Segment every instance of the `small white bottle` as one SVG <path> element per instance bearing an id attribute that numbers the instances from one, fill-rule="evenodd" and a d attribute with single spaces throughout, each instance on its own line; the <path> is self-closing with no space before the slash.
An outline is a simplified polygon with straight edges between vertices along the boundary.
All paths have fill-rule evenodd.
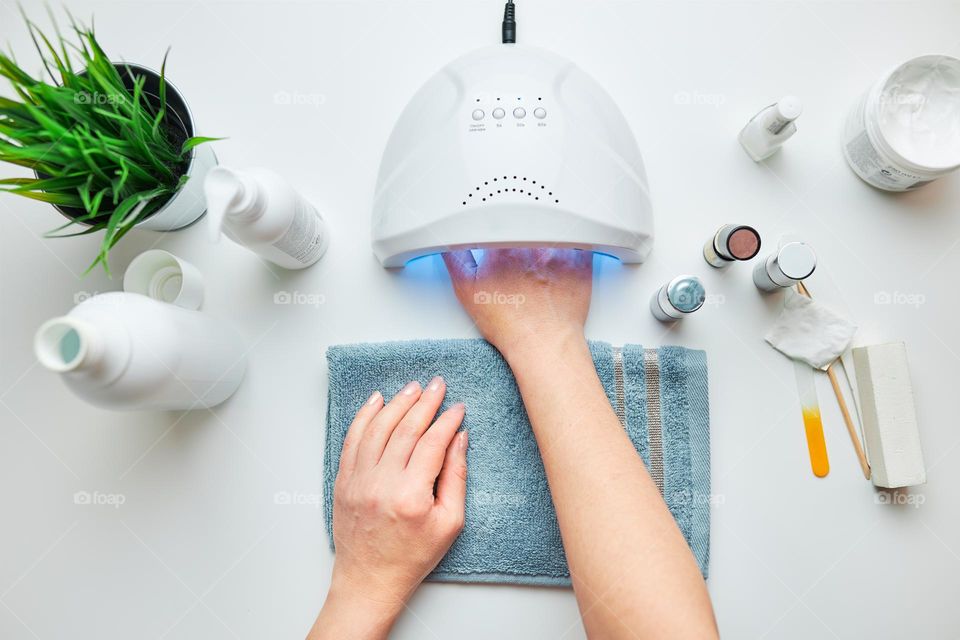
<path id="1" fill-rule="evenodd" d="M 246 367 L 245 345 L 237 332 L 203 313 L 164 303 L 136 293 L 110 292 L 88 298 L 64 316 L 47 321 L 37 331 L 34 342 L 35 353 L 43 367 L 58 373 L 74 394 L 95 406 L 118 410 L 182 410 L 211 407 L 223 402 L 235 392 L 243 379 Z"/>
<path id="2" fill-rule="evenodd" d="M 796 133 L 797 129 L 795 121 L 802 113 L 802 102 L 794 96 L 785 96 L 778 102 L 765 108 L 751 119 L 741 131 L 738 137 L 739 142 L 750 157 L 756 162 L 762 161 L 776 153 L 784 142 Z"/>
<path id="3" fill-rule="evenodd" d="M 216 243 L 222 231 L 233 240 L 278 266 L 288 269 L 301 269 L 316 263 L 325 253 L 329 240 L 327 226 L 318 211 L 304 199 L 280 175 L 265 169 L 235 171 L 222 167 L 215 167 L 208 172 L 204 184 L 211 239 Z"/>

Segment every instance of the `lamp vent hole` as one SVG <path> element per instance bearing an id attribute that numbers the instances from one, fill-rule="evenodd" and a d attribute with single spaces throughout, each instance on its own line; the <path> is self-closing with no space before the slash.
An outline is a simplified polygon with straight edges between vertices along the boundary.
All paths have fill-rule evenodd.
<path id="1" fill-rule="evenodd" d="M 526 176 L 516 175 L 512 176 L 505 175 L 501 176 L 496 176 L 484 181 L 481 185 L 475 186 L 473 192 L 467 193 L 467 198 L 461 202 L 462 206 L 467 206 L 476 191 L 482 202 L 484 202 L 497 196 L 501 196 L 518 193 L 529 197 L 533 196 L 535 201 L 539 201 L 540 197 L 535 194 L 535 190 L 538 185 L 539 190 L 552 197 L 554 195 L 552 191 L 547 191 L 546 186 Z M 484 197 L 481 191 L 481 186 L 491 186 L 489 193 Z M 554 204 L 559 204 L 559 198 L 553 198 Z M 491 182 L 495 183 L 492 187 Z"/>

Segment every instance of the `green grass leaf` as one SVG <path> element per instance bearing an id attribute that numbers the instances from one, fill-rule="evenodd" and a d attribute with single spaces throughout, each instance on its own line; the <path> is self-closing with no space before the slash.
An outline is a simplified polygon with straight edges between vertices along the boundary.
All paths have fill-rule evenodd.
<path id="1" fill-rule="evenodd" d="M 62 193 L 51 193 L 40 191 L 41 192 L 19 189 L 0 189 L 0 191 L 4 191 L 31 199 L 56 205 L 71 207 L 77 207 L 82 205 L 81 201 L 79 197 L 73 195 Z"/>
<path id="2" fill-rule="evenodd" d="M 182 146 L 181 153 L 185 155 L 190 153 L 194 148 L 202 144 L 225 139 L 226 138 L 214 137 L 207 137 L 195 136 L 186 140 Z"/>

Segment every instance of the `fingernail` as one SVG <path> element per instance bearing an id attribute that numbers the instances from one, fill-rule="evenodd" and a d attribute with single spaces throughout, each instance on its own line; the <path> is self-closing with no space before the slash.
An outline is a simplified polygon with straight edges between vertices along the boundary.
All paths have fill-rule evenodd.
<path id="1" fill-rule="evenodd" d="M 369 398 L 366 403 L 368 405 L 375 405 L 379 401 L 381 397 L 381 393 L 378 391 L 374 391 Z"/>
<path id="2" fill-rule="evenodd" d="M 458 402 L 450 406 L 451 411 L 452 410 L 456 410 L 463 411 L 465 414 L 465 410 L 466 408 L 465 403 L 461 402 Z"/>
<path id="3" fill-rule="evenodd" d="M 458 436 L 458 450 L 462 452 L 466 449 L 468 441 L 468 432 L 465 430 L 460 432 Z"/>
<path id="4" fill-rule="evenodd" d="M 420 387 L 419 383 L 415 381 L 411 381 L 402 389 L 401 393 L 406 396 L 413 395 Z"/>
<path id="5" fill-rule="evenodd" d="M 431 381 L 428 386 L 427 390 L 433 392 L 438 391 L 445 380 L 440 376 L 435 376 Z"/>

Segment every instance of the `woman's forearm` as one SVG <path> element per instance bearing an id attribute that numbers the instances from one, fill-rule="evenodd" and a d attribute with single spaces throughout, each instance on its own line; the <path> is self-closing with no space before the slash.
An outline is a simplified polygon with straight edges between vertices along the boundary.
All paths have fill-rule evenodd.
<path id="1" fill-rule="evenodd" d="M 709 638 L 717 635 L 708 594 L 691 551 L 613 411 L 598 378 L 583 333 L 591 298 L 593 254 L 586 251 L 552 248 L 489 250 L 478 264 L 469 250 L 443 254 L 456 294 L 485 337 L 500 350 L 513 370 L 544 461 L 579 607 L 588 633 L 596 638 Z M 521 302 L 515 306 L 479 303 L 477 294 L 491 290 L 512 292 Z"/>
<path id="2" fill-rule="evenodd" d="M 597 375 L 589 349 L 582 335 L 541 335 L 519 344 L 504 354 L 516 378 L 539 445 L 558 518 L 571 575 L 586 630 L 592 637 L 707 638 L 717 633 L 706 587 L 689 547 L 611 407 Z"/>
<path id="3" fill-rule="evenodd" d="M 350 638 L 358 640 L 385 640 L 402 608 L 400 603 L 393 604 L 374 601 L 332 586 L 320 612 L 306 640 L 338 640 L 342 638 Z"/>

